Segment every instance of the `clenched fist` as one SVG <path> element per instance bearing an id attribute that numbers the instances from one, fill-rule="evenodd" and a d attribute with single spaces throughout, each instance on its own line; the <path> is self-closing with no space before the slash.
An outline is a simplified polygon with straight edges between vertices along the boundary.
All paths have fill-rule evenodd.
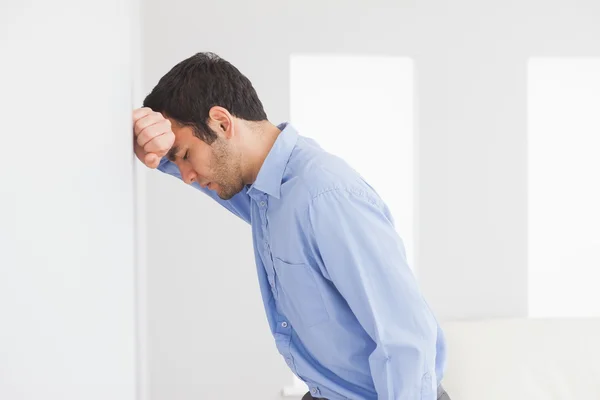
<path id="1" fill-rule="evenodd" d="M 171 122 L 158 112 L 154 112 L 151 108 L 141 108 L 133 111 L 133 122 L 134 144 L 135 153 L 139 160 L 145 164 L 148 168 L 157 168 L 161 158 L 167 154 L 174 142 L 175 136 L 171 129 Z"/>

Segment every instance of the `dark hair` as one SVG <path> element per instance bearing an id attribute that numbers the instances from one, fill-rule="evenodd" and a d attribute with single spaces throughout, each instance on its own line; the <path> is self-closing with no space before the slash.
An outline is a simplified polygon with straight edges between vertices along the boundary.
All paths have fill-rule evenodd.
<path id="1" fill-rule="evenodd" d="M 174 66 L 159 82 L 149 95 L 144 99 L 144 106 L 164 114 L 185 126 L 192 127 L 196 136 L 210 145 L 217 137 L 207 124 L 210 109 L 214 106 L 221 106 L 228 110 L 233 116 L 249 121 L 262 121 L 267 119 L 266 114 L 254 88 L 248 78 L 241 73 L 235 66 L 211 52 L 198 53 Z"/>

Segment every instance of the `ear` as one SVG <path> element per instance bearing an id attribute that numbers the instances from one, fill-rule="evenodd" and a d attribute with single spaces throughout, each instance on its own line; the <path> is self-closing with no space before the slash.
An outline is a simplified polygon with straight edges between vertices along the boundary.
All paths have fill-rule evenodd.
<path id="1" fill-rule="evenodd" d="M 209 119 L 208 124 L 217 134 L 225 139 L 231 139 L 234 135 L 234 119 L 227 109 L 219 106 L 213 106 L 209 111 Z"/>

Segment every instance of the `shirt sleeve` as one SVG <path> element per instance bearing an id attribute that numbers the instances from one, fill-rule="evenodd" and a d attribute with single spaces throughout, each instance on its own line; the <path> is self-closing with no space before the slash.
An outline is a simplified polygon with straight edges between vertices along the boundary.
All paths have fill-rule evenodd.
<path id="1" fill-rule="evenodd" d="M 195 181 L 192 186 L 209 196 L 214 200 L 234 214 L 248 223 L 251 223 L 250 210 L 250 198 L 244 190 L 237 194 L 229 200 L 224 200 L 219 197 L 216 192 L 203 188 Z M 163 157 L 160 162 L 158 169 L 160 171 L 176 177 L 181 180 L 181 175 L 178 167 L 172 162 L 165 157 Z"/>
<path id="2" fill-rule="evenodd" d="M 435 400 L 437 395 L 437 385 L 435 369 L 437 322 L 421 294 L 414 276 L 407 263 L 404 246 L 394 227 L 391 217 L 380 200 L 370 198 L 362 191 L 350 191 L 341 189 L 327 192 L 314 198 L 309 208 L 310 238 L 315 254 L 322 266 L 324 275 L 330 280 L 345 299 L 361 325 L 377 345 L 368 359 L 378 399 L 411 400 Z"/>

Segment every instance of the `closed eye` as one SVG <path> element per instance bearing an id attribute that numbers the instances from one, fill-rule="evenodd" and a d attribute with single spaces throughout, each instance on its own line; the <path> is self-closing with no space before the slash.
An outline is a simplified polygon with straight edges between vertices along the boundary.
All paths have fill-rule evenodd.
<path id="1" fill-rule="evenodd" d="M 185 161 L 189 160 L 188 159 L 189 150 L 186 150 L 185 155 L 184 153 L 183 160 Z"/>

